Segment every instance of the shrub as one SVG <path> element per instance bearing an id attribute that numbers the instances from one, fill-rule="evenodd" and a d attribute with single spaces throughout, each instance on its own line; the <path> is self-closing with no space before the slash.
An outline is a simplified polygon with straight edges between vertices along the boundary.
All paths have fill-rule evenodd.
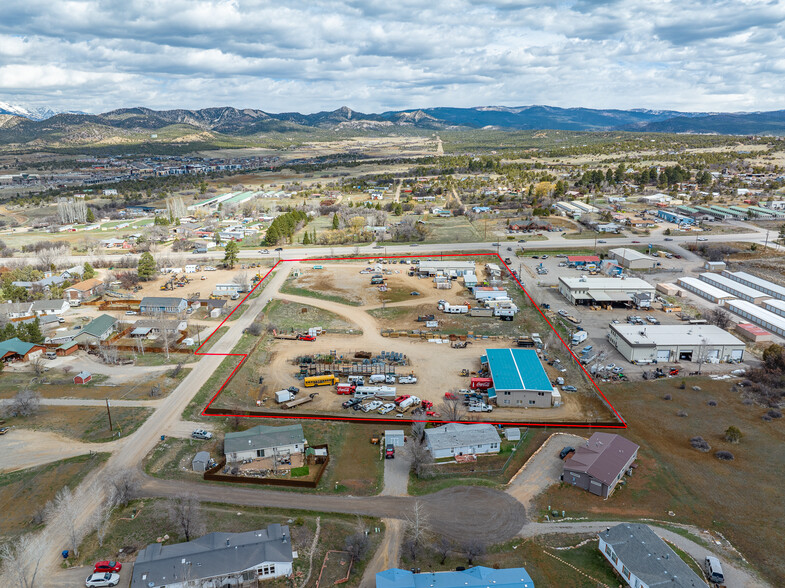
<path id="1" fill-rule="evenodd" d="M 743 436 L 742 432 L 735 426 L 729 426 L 726 430 L 724 436 L 725 440 L 731 443 L 738 443 Z"/>
<path id="2" fill-rule="evenodd" d="M 691 447 L 697 450 L 704 452 L 708 452 L 711 448 L 708 442 L 700 436 L 697 436 L 690 439 L 690 443 Z"/>
<path id="3" fill-rule="evenodd" d="M 663 397 L 664 400 L 668 401 L 672 399 L 672 398 L 671 394 L 665 394 Z"/>
<path id="4" fill-rule="evenodd" d="M 761 417 L 764 422 L 771 422 L 772 420 L 772 418 L 767 414 L 765 414 Z"/>
<path id="5" fill-rule="evenodd" d="M 707 402 L 708 406 L 715 407 L 719 404 L 718 403 L 716 400 L 710 400 Z"/>
<path id="6" fill-rule="evenodd" d="M 685 410 L 681 410 L 677 412 L 677 416 L 682 417 L 687 417 L 688 415 L 688 414 Z"/>
<path id="7" fill-rule="evenodd" d="M 766 413 L 769 417 L 773 419 L 778 419 L 783 417 L 781 416 L 783 416 L 781 411 L 777 409 L 771 409 Z"/>
<path id="8" fill-rule="evenodd" d="M 725 461 L 730 461 L 734 459 L 734 455 L 729 451 L 722 450 L 724 451 L 718 451 L 715 453 L 715 457 L 720 460 Z"/>

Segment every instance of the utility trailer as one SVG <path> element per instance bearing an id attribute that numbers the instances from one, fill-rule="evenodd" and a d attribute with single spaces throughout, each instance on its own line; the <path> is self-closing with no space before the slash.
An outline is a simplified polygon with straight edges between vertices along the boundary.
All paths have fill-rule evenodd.
<path id="1" fill-rule="evenodd" d="M 313 400 L 316 395 L 317 397 L 318 391 L 307 396 L 288 402 L 283 405 L 285 408 L 290 409 L 295 407 L 309 402 Z"/>

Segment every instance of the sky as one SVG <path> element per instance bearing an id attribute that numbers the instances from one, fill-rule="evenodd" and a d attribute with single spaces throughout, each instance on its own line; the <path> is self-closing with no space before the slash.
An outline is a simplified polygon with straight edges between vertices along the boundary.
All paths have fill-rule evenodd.
<path id="1" fill-rule="evenodd" d="M 364 113 L 441 106 L 521 105 L 544 104 L 563 107 L 672 109 L 686 111 L 740 111 L 785 109 L 785 2 L 753 0 L 483 0 L 278 0 L 2 0 L 0 11 L 0 102 L 97 113 L 123 107 L 145 106 L 156 109 L 232 106 L 276 112 L 332 110 L 344 105 Z"/>

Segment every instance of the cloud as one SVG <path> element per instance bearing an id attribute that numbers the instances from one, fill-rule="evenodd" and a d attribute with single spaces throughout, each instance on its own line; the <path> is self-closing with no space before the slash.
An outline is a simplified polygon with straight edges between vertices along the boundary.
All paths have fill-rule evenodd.
<path id="1" fill-rule="evenodd" d="M 259 108 L 270 111 L 318 111 L 346 105 L 361 111 L 442 106 L 510 105 L 543 104 L 605 108 L 666 108 L 686 110 L 758 110 L 782 108 L 780 98 L 785 92 L 785 6 L 773 0 L 565 0 L 556 4 L 530 0 L 397 0 L 289 0 L 285 3 L 247 0 L 4 0 L 0 28 L 0 101 L 98 112 L 137 104 L 157 108 L 195 108 L 219 105 Z"/>

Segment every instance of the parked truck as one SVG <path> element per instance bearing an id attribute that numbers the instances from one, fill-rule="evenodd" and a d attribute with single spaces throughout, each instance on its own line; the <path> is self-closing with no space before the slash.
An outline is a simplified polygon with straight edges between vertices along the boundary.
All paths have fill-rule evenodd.
<path id="1" fill-rule="evenodd" d="M 342 395 L 349 395 L 354 393 L 356 386 L 350 383 L 338 383 L 337 386 L 337 394 Z"/>
<path id="2" fill-rule="evenodd" d="M 582 330 L 577 332 L 572 335 L 571 343 L 573 346 L 584 342 L 588 337 L 588 333 L 584 330 Z"/>
<path id="3" fill-rule="evenodd" d="M 470 388 L 473 390 L 486 390 L 493 387 L 493 382 L 492 378 L 484 378 L 476 377 L 470 379 Z"/>
<path id="4" fill-rule="evenodd" d="M 295 399 L 295 394 L 288 390 L 284 389 L 275 392 L 275 398 L 276 402 L 280 404 L 282 403 L 291 401 Z"/>
<path id="5" fill-rule="evenodd" d="M 487 404 L 483 402 L 470 403 L 467 411 L 472 412 L 490 412 L 493 410 L 493 406 Z"/>

